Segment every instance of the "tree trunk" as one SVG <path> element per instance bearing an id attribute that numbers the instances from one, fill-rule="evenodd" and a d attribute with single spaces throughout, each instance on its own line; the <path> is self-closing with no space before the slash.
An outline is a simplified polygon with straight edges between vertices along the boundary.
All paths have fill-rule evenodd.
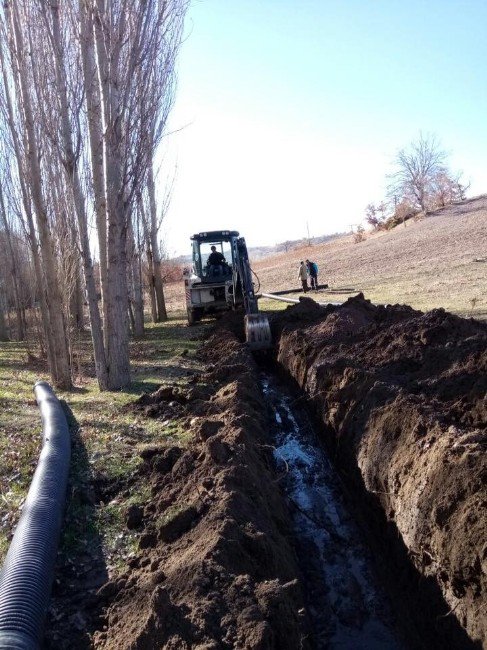
<path id="1" fill-rule="evenodd" d="M 80 270 L 77 269 L 74 284 L 75 285 L 70 298 L 70 305 L 71 325 L 75 331 L 82 332 L 84 329 L 84 305 L 83 284 Z"/>
<path id="2" fill-rule="evenodd" d="M 22 323 L 18 326 L 22 328 L 21 330 L 23 333 L 24 339 L 27 335 L 28 329 L 28 327 L 25 308 L 22 304 L 19 311 L 20 323 Z M 41 340 L 42 342 L 42 336 L 41 338 L 40 336 Z"/>
<path id="3" fill-rule="evenodd" d="M 167 314 L 164 295 L 161 268 L 161 258 L 158 243 L 157 207 L 155 197 L 155 187 L 152 162 L 148 169 L 148 179 L 147 183 L 150 203 L 150 234 L 154 274 L 153 272 L 154 282 L 154 286 L 157 302 L 157 322 L 167 321 Z"/>
<path id="4" fill-rule="evenodd" d="M 103 152 L 103 135 L 102 108 L 100 92 L 100 80 L 98 74 L 95 53 L 94 28 L 92 10 L 86 0 L 79 0 L 79 6 L 81 25 L 81 50 L 87 111 L 94 200 L 98 239 L 100 279 L 105 342 L 105 350 L 107 346 L 107 300 L 106 295 L 108 284 L 107 239 L 107 212 L 105 188 L 105 174 Z"/>
<path id="5" fill-rule="evenodd" d="M 6 323 L 5 320 L 4 309 L 1 299 L 0 302 L 0 341 L 3 342 L 9 341 L 9 336 Z"/>
<path id="6" fill-rule="evenodd" d="M 97 0 L 98 15 L 95 22 L 97 32 L 96 47 L 105 119 L 104 153 L 105 169 L 106 201 L 108 225 L 107 244 L 107 322 L 105 328 L 106 332 L 109 388 L 116 391 L 130 383 L 128 308 L 127 266 L 126 251 L 127 229 L 128 216 L 124 193 L 124 184 L 121 155 L 122 139 L 122 113 L 120 104 L 119 81 L 119 69 L 120 41 L 112 38 L 110 25 L 104 32 L 100 23 L 105 17 L 105 4 L 103 0 Z M 111 54 L 108 62 L 107 52 Z"/>
<path id="7" fill-rule="evenodd" d="M 49 368 L 53 369 L 55 364 L 54 359 L 54 353 L 49 335 L 50 327 L 50 322 L 46 297 L 44 291 L 41 264 L 33 218 L 30 196 L 28 192 L 24 174 L 22 153 L 17 128 L 15 122 L 9 83 L 7 78 L 3 50 L 0 46 L 0 59 L 8 119 L 8 123 L 12 138 L 24 211 L 27 222 L 28 237 L 33 259 L 37 294 L 39 298 L 43 332 Z M 27 333 L 27 325 L 24 308 L 22 311 L 23 331 Z M 9 6 L 5 4 L 7 19 L 10 14 Z M 18 82 L 17 66 L 15 68 L 15 81 Z M 24 131 L 24 141 L 26 136 Z"/>
<path id="8" fill-rule="evenodd" d="M 12 330 L 12 325 L 10 312 L 7 308 L 6 313 L 6 318 L 7 332 L 11 332 Z"/>
<path id="9" fill-rule="evenodd" d="M 144 316 L 143 301 L 141 275 L 140 262 L 139 254 L 137 254 L 132 261 L 132 273 L 134 290 L 133 293 L 134 299 L 133 299 L 135 323 L 134 331 L 135 337 L 142 337 L 144 334 Z"/>
<path id="10" fill-rule="evenodd" d="M 45 280 L 48 325 L 45 329 L 46 341 L 50 350 L 50 371 L 54 385 L 58 388 L 68 390 L 72 387 L 71 373 L 65 327 L 62 308 L 62 298 L 57 277 L 54 247 L 50 231 L 42 188 L 40 165 L 30 93 L 31 87 L 28 79 L 23 41 L 19 21 L 17 5 L 13 5 L 12 13 L 9 1 L 5 0 L 4 4 L 7 20 L 11 17 L 15 46 L 13 54 L 16 58 L 16 70 L 20 91 L 27 149 L 27 167 L 29 171 L 30 193 L 34 207 L 41 250 L 43 269 L 36 268 L 40 288 Z M 20 165 L 20 173 L 25 172 Z"/>
<path id="11" fill-rule="evenodd" d="M 91 255 L 87 223 L 86 207 L 78 170 L 78 161 L 75 155 L 72 138 L 67 95 L 67 87 L 60 32 L 58 0 L 51 0 L 51 9 L 53 21 L 52 37 L 56 66 L 56 79 L 61 108 L 62 133 L 64 154 L 64 164 L 67 180 L 72 190 L 79 234 L 90 317 L 91 330 L 94 352 L 96 373 L 100 389 L 105 390 L 108 386 L 108 374 L 101 319 L 99 311 L 94 273 Z M 83 300 L 81 304 L 81 315 L 83 312 Z"/>
<path id="12" fill-rule="evenodd" d="M 9 223 L 8 223 L 6 214 L 4 198 L 3 197 L 3 189 L 0 182 L 0 223 L 2 223 L 7 243 L 7 247 L 10 255 L 10 268 L 13 285 L 15 307 L 17 322 L 17 337 L 20 342 L 25 338 L 24 324 L 22 319 L 19 284 L 19 278 L 16 254 L 13 247 Z"/>
<path id="13" fill-rule="evenodd" d="M 129 300 L 128 308 L 128 312 L 130 324 L 133 332 L 134 331 L 135 332 L 136 325 L 135 320 L 133 306 L 133 304 L 131 300 Z"/>
<path id="14" fill-rule="evenodd" d="M 130 276 L 132 313 L 132 328 L 133 332 L 136 337 L 143 337 L 144 333 L 144 317 L 142 291 L 142 284 L 139 253 L 136 245 L 132 226 L 129 229 L 129 254 L 130 264 L 129 268 Z"/>
<path id="15" fill-rule="evenodd" d="M 151 319 L 153 323 L 157 323 L 157 305 L 154 282 L 154 270 L 150 236 L 149 231 L 149 227 L 142 197 L 139 197 L 138 202 L 138 208 L 142 223 L 144 235 L 148 273 L 148 288 L 151 311 Z"/>
<path id="16" fill-rule="evenodd" d="M 151 308 L 151 318 L 153 323 L 157 323 L 157 302 L 154 283 L 154 270 L 153 265 L 152 254 L 150 246 L 147 246 L 148 277 L 148 286 L 149 296 Z"/>
<path id="17" fill-rule="evenodd" d="M 18 62 L 18 71 L 28 148 L 27 156 L 30 175 L 31 193 L 35 211 L 45 277 L 50 323 L 50 331 L 46 334 L 51 341 L 55 366 L 51 370 L 53 382 L 57 388 L 68 390 L 72 389 L 72 383 L 68 349 L 62 305 L 62 299 L 56 269 L 54 246 L 50 230 L 45 202 L 42 187 L 39 152 L 38 151 L 28 78 L 27 74 L 23 41 L 16 8 L 14 4 L 13 17 L 13 24 Z"/>
<path id="18" fill-rule="evenodd" d="M 129 345 L 127 312 L 128 306 L 128 292 L 126 274 L 126 227 L 122 222 L 120 214 L 123 214 L 123 206 L 118 197 L 113 195 L 117 174 L 117 163 L 109 153 L 109 162 L 107 166 L 107 185 L 109 189 L 107 193 L 107 203 L 109 219 L 108 238 L 108 271 L 107 312 L 109 389 L 116 390 L 122 388 L 130 383 Z"/>

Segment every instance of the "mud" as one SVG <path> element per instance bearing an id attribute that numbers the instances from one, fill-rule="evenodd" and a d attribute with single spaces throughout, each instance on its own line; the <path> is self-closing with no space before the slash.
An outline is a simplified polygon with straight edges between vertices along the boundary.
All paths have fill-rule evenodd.
<path id="1" fill-rule="evenodd" d="M 487 647 L 487 546 L 486 542 L 487 470 L 485 451 L 487 440 L 487 325 L 457 317 L 440 309 L 424 314 L 405 306 L 376 307 L 359 296 L 338 307 L 320 308 L 308 299 L 274 317 L 272 325 L 279 363 L 305 392 L 322 428 L 325 439 L 345 479 L 379 531 L 390 531 L 383 543 L 397 559 L 393 579 L 403 594 L 432 626 L 418 630 L 426 647 Z"/>
<path id="2" fill-rule="evenodd" d="M 389 604 L 389 596 L 378 583 L 376 562 L 365 541 L 363 531 L 356 523 L 341 481 L 320 441 L 301 398 L 273 375 L 264 374 L 262 378 L 263 391 L 273 417 L 270 427 L 275 446 L 274 454 L 280 475 L 280 484 L 284 492 L 292 514 L 295 544 L 305 587 L 305 601 L 310 622 L 310 641 L 313 648 L 379 650 L 398 650 L 407 647 L 403 641 L 404 633 Z"/>
<path id="3" fill-rule="evenodd" d="M 133 407 L 151 417 L 176 418 L 194 434 L 188 447 L 147 447 L 140 452 L 144 463 L 141 478 L 151 486 L 151 499 L 142 507 L 133 508 L 127 514 L 127 527 L 141 530 L 139 550 L 126 573 L 103 586 L 97 596 L 105 607 L 104 627 L 94 634 L 94 647 L 107 649 L 184 648 L 306 648 L 304 605 L 295 553 L 290 541 L 291 522 L 275 478 L 274 464 L 265 429 L 267 413 L 260 389 L 258 371 L 250 354 L 229 331 L 221 330 L 203 346 L 200 355 L 207 360 L 208 372 L 194 378 L 193 387 L 186 391 L 162 389 L 137 401 Z"/>

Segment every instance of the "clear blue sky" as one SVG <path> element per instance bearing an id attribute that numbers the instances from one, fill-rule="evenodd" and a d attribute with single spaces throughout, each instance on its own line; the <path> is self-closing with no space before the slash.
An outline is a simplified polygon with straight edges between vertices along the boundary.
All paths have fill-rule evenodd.
<path id="1" fill-rule="evenodd" d="M 167 167 L 177 159 L 177 173 L 172 203 L 164 226 L 170 253 L 188 251 L 188 236 L 196 231 L 218 228 L 235 228 L 245 235 L 250 245 L 269 244 L 305 236 L 307 221 L 312 235 L 341 231 L 361 221 L 366 204 L 383 198 L 386 174 L 398 149 L 417 137 L 419 131 L 435 133 L 450 154 L 451 169 L 460 170 L 472 184 L 470 194 L 487 193 L 487 0 L 193 0 L 186 21 L 186 37 L 178 61 L 178 94 L 169 127 L 182 130 L 168 138 Z"/>

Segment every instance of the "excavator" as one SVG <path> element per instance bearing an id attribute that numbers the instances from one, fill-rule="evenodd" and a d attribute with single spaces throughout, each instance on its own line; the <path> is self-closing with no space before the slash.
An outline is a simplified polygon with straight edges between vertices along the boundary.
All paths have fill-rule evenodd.
<path id="1" fill-rule="evenodd" d="M 223 312 L 244 308 L 245 314 L 244 318 L 246 341 L 252 351 L 269 349 L 272 344 L 270 328 L 268 318 L 259 312 L 258 301 L 252 278 L 254 274 L 250 265 L 245 238 L 240 236 L 238 231 L 223 230 L 196 233 L 191 237 L 192 247 L 192 268 L 184 271 L 184 279 L 188 324 L 193 325 L 204 316 L 209 315 L 217 316 Z"/>

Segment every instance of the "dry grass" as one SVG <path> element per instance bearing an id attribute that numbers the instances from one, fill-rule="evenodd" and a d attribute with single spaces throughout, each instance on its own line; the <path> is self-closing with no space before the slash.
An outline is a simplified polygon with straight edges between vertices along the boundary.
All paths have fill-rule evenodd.
<path id="1" fill-rule="evenodd" d="M 461 315 L 487 319 L 487 196 L 463 204 L 443 209 L 418 222 L 409 222 L 390 231 L 370 234 L 364 242 L 355 244 L 347 237 L 320 245 L 305 248 L 259 261 L 254 266 L 266 292 L 299 286 L 297 272 L 300 260 L 308 258 L 318 263 L 320 271 L 319 280 L 330 285 L 333 293 L 327 291 L 318 296 L 320 300 L 335 300 L 346 299 L 352 290 L 363 293 L 375 303 L 406 303 L 424 311 L 440 307 Z"/>

